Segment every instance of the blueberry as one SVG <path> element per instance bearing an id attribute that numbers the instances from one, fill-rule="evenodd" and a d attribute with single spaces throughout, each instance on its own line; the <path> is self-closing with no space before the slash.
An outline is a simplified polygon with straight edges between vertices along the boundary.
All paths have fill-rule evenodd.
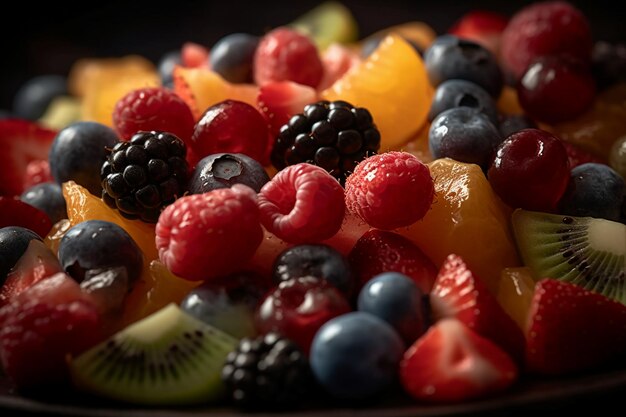
<path id="1" fill-rule="evenodd" d="M 112 148 L 118 141 L 117 134 L 110 128 L 97 122 L 78 122 L 68 126 L 59 132 L 55 138 L 51 147 L 49 155 L 50 171 L 56 182 L 60 184 L 67 181 L 72 180 L 88 189 L 92 194 L 100 196 L 102 191 L 100 179 L 100 168 L 106 160 L 108 149 Z"/>
<path id="2" fill-rule="evenodd" d="M 330 246 L 323 244 L 304 244 L 294 246 L 285 250 L 280 254 L 276 258 L 273 265 L 273 280 L 276 285 L 293 278 L 297 278 L 309 276 L 326 280 L 338 289 L 345 295 L 349 297 L 352 292 L 354 284 L 352 275 L 349 264 L 345 258 L 340 253 Z"/>
<path id="3" fill-rule="evenodd" d="M 512 134 L 520 131 L 526 129 L 534 129 L 538 128 L 536 123 L 525 115 L 503 115 L 500 120 L 499 124 L 499 128 L 500 134 L 502 138 L 506 138 Z"/>
<path id="4" fill-rule="evenodd" d="M 173 72 L 175 67 L 182 64 L 181 54 L 179 50 L 175 50 L 166 53 L 161 57 L 157 65 L 158 70 L 161 80 L 163 86 L 168 87 L 172 87 L 173 83 Z"/>
<path id="5" fill-rule="evenodd" d="M 223 285 L 219 282 L 210 281 L 192 290 L 181 302 L 182 310 L 202 321 L 223 331 L 237 338 L 254 337 L 257 333 L 255 326 L 254 315 L 260 301 L 266 293 L 266 287 L 259 285 L 260 277 L 250 272 L 242 272 L 222 278 Z"/>
<path id="6" fill-rule="evenodd" d="M 388 272 L 377 275 L 368 281 L 358 295 L 358 310 L 372 314 L 388 322 L 404 340 L 407 345 L 411 344 L 425 331 L 426 321 L 424 317 L 423 294 L 412 279 L 403 274 L 395 272 Z"/>
<path id="7" fill-rule="evenodd" d="M 432 85 L 437 86 L 448 79 L 461 79 L 473 82 L 485 89 L 493 97 L 498 97 L 503 87 L 503 74 L 494 55 L 488 50 L 475 42 L 450 35 L 445 35 L 437 38 L 426 51 L 424 59 L 427 72 Z"/>
<path id="8" fill-rule="evenodd" d="M 448 157 L 461 162 L 472 163 L 479 165 L 484 170 L 488 169 L 493 153 L 501 141 L 499 132 L 490 121 L 480 110 L 469 107 L 456 107 L 443 112 L 433 121 L 429 133 L 429 149 L 435 159 Z"/>
<path id="9" fill-rule="evenodd" d="M 22 85 L 15 95 L 13 103 L 13 112 L 18 117 L 31 120 L 36 120 L 43 116 L 47 108 L 54 98 L 67 94 L 67 82 L 65 77 L 58 75 L 43 75 L 32 78 Z"/>
<path id="10" fill-rule="evenodd" d="M 86 271 L 94 269 L 102 269 L 118 267 L 126 267 L 129 282 L 134 282 L 139 276 L 142 268 L 143 260 L 142 253 L 137 245 L 124 229 L 114 223 L 98 220 L 89 220 L 78 224 L 69 229 L 60 241 L 58 252 L 59 261 L 68 274 L 78 282 L 82 282 L 85 277 Z"/>
<path id="11" fill-rule="evenodd" d="M 31 240 L 35 239 L 42 241 L 39 235 L 29 229 L 16 226 L 10 226 L 8 227 L 0 228 L 0 288 L 2 285 L 7 275 L 11 269 L 25 252 Z"/>
<path id="12" fill-rule="evenodd" d="M 394 329 L 385 321 L 368 313 L 362 312 L 352 312 L 327 321 L 316 333 L 311 347 L 310 358 L 311 369 L 319 382 L 332 396 L 341 399 L 363 399 L 380 392 L 391 384 L 397 376 L 398 368 L 405 349 L 403 341 Z"/>
<path id="13" fill-rule="evenodd" d="M 210 52 L 211 68 L 229 82 L 234 83 L 247 83 L 252 82 L 253 59 L 260 39 L 259 37 L 243 33 L 235 33 L 224 37 L 217 41 L 213 46 Z"/>
<path id="14" fill-rule="evenodd" d="M 559 204 L 561 213 L 573 216 L 601 218 L 616 221 L 620 220 L 622 205 L 626 192 L 626 188 L 624 180 L 618 173 L 607 165 L 596 163 L 586 163 L 572 168 L 570 181 L 567 189 Z"/>
<path id="15" fill-rule="evenodd" d="M 189 190 L 191 194 L 201 194 L 215 189 L 224 188 L 228 188 L 235 184 L 244 184 L 259 192 L 263 185 L 269 181 L 269 176 L 261 164 L 249 156 L 242 154 L 219 153 L 210 155 L 199 161 L 195 168 L 189 183 Z"/>
<path id="16" fill-rule="evenodd" d="M 85 292 L 91 295 L 98 306 L 100 311 L 106 314 L 112 314 L 119 313 L 123 308 L 125 299 L 130 289 L 130 283 L 128 277 L 128 273 L 126 267 L 111 267 L 113 268 L 93 269 L 85 271 L 84 279 L 80 284 L 81 289 Z"/>
<path id="17" fill-rule="evenodd" d="M 498 125 L 498 114 L 495 101 L 483 88 L 472 82 L 464 80 L 454 79 L 445 81 L 438 86 L 435 92 L 428 117 L 431 122 L 442 112 L 451 108 L 465 106 L 479 109 L 488 116 L 490 120 L 494 125 Z"/>
<path id="18" fill-rule="evenodd" d="M 63 219 L 67 219 L 66 204 L 61 187 L 56 183 L 42 183 L 33 186 L 26 190 L 20 197 L 22 201 L 31 205 L 45 212 L 50 218 L 53 224 Z"/>
<path id="19" fill-rule="evenodd" d="M 603 89 L 622 81 L 626 80 L 626 43 L 618 43 L 614 44 L 602 41 L 595 43 L 592 53 L 592 71 L 598 88 Z"/>

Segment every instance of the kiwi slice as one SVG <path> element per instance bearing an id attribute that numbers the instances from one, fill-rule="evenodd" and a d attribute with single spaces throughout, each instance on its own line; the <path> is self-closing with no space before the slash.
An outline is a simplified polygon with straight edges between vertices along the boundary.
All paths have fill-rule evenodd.
<path id="1" fill-rule="evenodd" d="M 70 368 L 75 387 L 108 398 L 131 403 L 150 405 L 175 405 L 205 402 L 218 398 L 222 393 L 221 371 L 227 354 L 235 349 L 238 340 L 182 312 L 176 304 L 170 304 L 152 315 L 120 331 L 107 340 L 82 354 L 70 362 Z"/>
<path id="2" fill-rule="evenodd" d="M 354 17 L 348 8 L 339 2 L 333 1 L 327 1 L 312 9 L 295 20 L 289 26 L 312 38 L 320 50 L 324 50 L 328 46 L 333 43 L 349 43 L 358 40 L 358 26 Z"/>
<path id="3" fill-rule="evenodd" d="M 511 215 L 515 237 L 520 254 L 526 266 L 530 267 L 537 278 L 551 278 L 567 281 L 626 304 L 626 225 L 612 221 L 587 217 L 577 217 L 528 211 L 518 209 Z"/>

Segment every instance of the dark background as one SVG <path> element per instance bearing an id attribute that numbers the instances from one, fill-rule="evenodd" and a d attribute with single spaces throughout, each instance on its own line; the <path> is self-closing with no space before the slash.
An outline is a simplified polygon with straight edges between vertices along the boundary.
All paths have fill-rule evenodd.
<path id="1" fill-rule="evenodd" d="M 141 0 L 83 2 L 78 5 L 61 2 L 34 2 L 23 1 L 13 4 L 11 14 L 5 9 L 0 27 L 0 40 L 4 58 L 0 68 L 0 108 L 10 109 L 13 95 L 22 82 L 35 75 L 53 73 L 66 75 L 73 62 L 80 57 L 120 56 L 133 53 L 140 54 L 156 62 L 163 53 L 178 48 L 187 40 L 210 46 L 222 36 L 235 32 L 261 34 L 274 27 L 290 22 L 320 2 L 311 0 L 271 1 L 237 0 L 171 1 L 167 3 Z M 421 20 L 428 23 L 439 33 L 443 33 L 464 13 L 474 9 L 489 9 L 509 15 L 532 1 L 483 0 L 467 1 L 435 0 L 431 1 L 367 0 L 346 0 L 342 2 L 351 9 L 358 23 L 362 37 L 389 26 L 413 20 Z M 589 17 L 596 40 L 626 40 L 626 26 L 620 12 L 619 0 L 571 1 Z"/>

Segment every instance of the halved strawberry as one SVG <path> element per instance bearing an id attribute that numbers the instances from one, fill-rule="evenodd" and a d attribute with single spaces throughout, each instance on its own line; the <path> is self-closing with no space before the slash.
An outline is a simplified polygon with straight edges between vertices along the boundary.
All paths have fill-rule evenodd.
<path id="1" fill-rule="evenodd" d="M 317 101 L 317 93 L 313 88 L 290 81 L 282 81 L 280 82 L 270 82 L 260 87 L 259 93 L 257 99 L 257 106 L 268 122 L 270 126 L 270 132 L 273 138 L 276 138 L 282 126 L 287 123 L 293 115 L 303 112 L 304 106 Z"/>
<path id="2" fill-rule="evenodd" d="M 44 212 L 22 201 L 16 197 L 0 197 L 0 228 L 10 226 L 19 226 L 29 229 L 33 231 L 43 238 L 48 234 L 52 227 L 52 223 L 48 215 Z"/>
<path id="3" fill-rule="evenodd" d="M 424 294 L 429 294 L 437 273 L 436 267 L 428 257 L 412 242 L 406 238 L 394 232 L 372 229 L 363 234 L 356 243 L 348 256 L 349 262 L 352 268 L 357 286 L 357 292 L 374 276 L 384 272 L 400 272 L 410 277 L 418 286 Z"/>
<path id="4" fill-rule="evenodd" d="M 68 355 L 78 355 L 101 340 L 100 317 L 97 309 L 91 297 L 81 291 L 78 283 L 64 273 L 59 273 L 36 284 L 16 297 L 12 302 L 0 309 L 0 356 L 5 372 L 19 388 L 41 387 L 66 381 L 68 376 L 67 359 Z"/>
<path id="5" fill-rule="evenodd" d="M 502 391 L 511 386 L 516 381 L 518 374 L 517 367 L 510 357 L 495 344 L 477 334 L 458 320 L 448 318 L 437 322 L 407 350 L 400 365 L 400 380 L 405 390 L 412 396 L 420 400 L 435 402 L 461 401 L 481 397 Z"/>
<path id="6" fill-rule="evenodd" d="M 562 141 L 563 144 L 566 150 L 569 161 L 570 167 L 571 168 L 587 163 L 593 162 L 594 163 L 601 163 L 605 164 L 608 162 L 606 160 L 593 154 L 578 146 L 566 141 Z"/>
<path id="7" fill-rule="evenodd" d="M 29 162 L 36 160 L 47 160 L 49 150 L 57 132 L 43 127 L 33 122 L 20 119 L 5 119 L 0 121 L 0 164 L 0 195 L 12 196 L 21 194 L 24 190 L 24 178 Z"/>
<path id="8" fill-rule="evenodd" d="M 497 344 L 514 358 L 520 361 L 523 357 L 524 343 L 524 335 L 512 318 L 505 312 L 483 282 L 472 273 L 459 255 L 450 254 L 442 266 L 436 279 L 430 297 L 431 307 L 434 319 L 439 319 L 452 317 L 456 318 L 480 335 Z"/>
<path id="9" fill-rule="evenodd" d="M 209 68 L 209 50 L 202 45 L 195 43 L 191 42 L 187 42 L 183 44 L 181 52 L 181 59 L 183 67 L 192 68 Z"/>
<path id="10" fill-rule="evenodd" d="M 570 283 L 545 278 L 537 283 L 530 310 L 526 338 L 526 364 L 529 371 L 543 374 L 558 375 L 586 370 L 623 358 L 626 353 L 626 306 L 597 293 L 591 292 Z"/>
<path id="11" fill-rule="evenodd" d="M 457 21 L 449 31 L 450 34 L 477 42 L 493 52 L 494 54 L 498 53 L 500 43 L 501 35 L 508 23 L 508 18 L 501 14 L 495 12 L 482 10 L 475 10 L 464 15 Z"/>
<path id="12" fill-rule="evenodd" d="M 31 240 L 27 249 L 21 257 L 8 275 L 5 282 L 0 289 L 0 306 L 9 302 L 18 295 L 42 280 L 64 270 L 63 269 L 57 258 L 47 246 L 42 242 L 37 240 Z"/>

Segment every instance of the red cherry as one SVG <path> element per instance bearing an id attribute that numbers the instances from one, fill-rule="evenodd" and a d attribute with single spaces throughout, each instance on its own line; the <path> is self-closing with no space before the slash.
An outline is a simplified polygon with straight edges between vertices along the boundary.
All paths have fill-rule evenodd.
<path id="1" fill-rule="evenodd" d="M 517 85 L 517 90 L 520 102 L 525 111 L 535 119 L 550 123 L 560 122 L 574 119 L 590 107 L 595 96 L 595 83 L 589 68 L 577 61 L 563 57 L 550 56 L 541 58 L 530 65 Z"/>
<path id="2" fill-rule="evenodd" d="M 552 212 L 565 191 L 570 177 L 570 169 L 567 152 L 561 141 L 550 133 L 537 129 L 525 129 L 511 135 L 498 147 L 495 158 L 488 171 L 488 179 L 493 188 L 503 201 L 512 207 L 530 210 Z"/>
<path id="3" fill-rule="evenodd" d="M 282 282 L 272 291 L 267 295 L 258 308 L 256 315 L 257 328 L 262 333 L 277 332 L 294 341 L 308 354 L 312 340 L 319 328 L 330 319 L 350 311 L 350 306 L 340 291 L 325 280 L 321 280 L 313 277 L 294 278 Z"/>

